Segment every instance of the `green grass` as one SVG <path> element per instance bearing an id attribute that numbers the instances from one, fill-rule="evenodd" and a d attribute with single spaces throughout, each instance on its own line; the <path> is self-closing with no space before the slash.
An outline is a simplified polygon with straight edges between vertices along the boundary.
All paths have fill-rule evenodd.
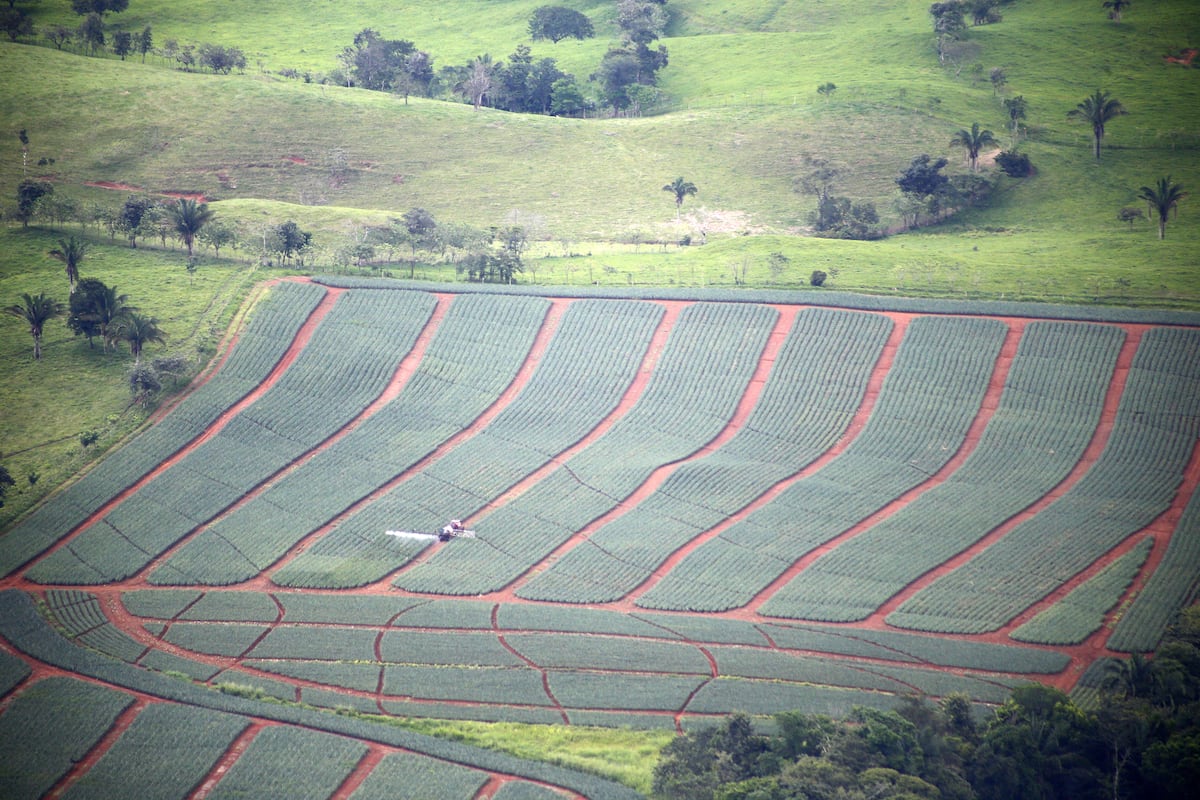
<path id="1" fill-rule="evenodd" d="M 418 732 L 453 739 L 467 744 L 504 751 L 518 757 L 545 761 L 594 773 L 624 783 L 646 794 L 650 792 L 654 767 L 661 749 L 675 737 L 674 732 L 665 730 L 651 731 L 573 726 L 566 727 L 515 723 L 484 723 L 465 721 L 446 722 L 436 720 L 406 719 L 399 724 Z"/>

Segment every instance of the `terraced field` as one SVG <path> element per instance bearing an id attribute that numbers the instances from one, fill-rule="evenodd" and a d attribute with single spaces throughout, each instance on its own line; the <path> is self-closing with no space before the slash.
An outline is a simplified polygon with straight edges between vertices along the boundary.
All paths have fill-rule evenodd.
<path id="1" fill-rule="evenodd" d="M 1034 679 L 1069 691 L 1096 658 L 1153 650 L 1173 612 L 1192 598 L 1200 571 L 1200 455 L 1200 329 L 1194 316 L 1147 312 L 1081 320 L 1073 310 L 924 305 L 893 309 L 790 305 L 777 296 L 553 297 L 490 291 L 458 293 L 387 283 L 287 280 L 271 286 L 215 372 L 144 432 L 0 536 L 0 743 L 32 767 L 0 780 L 0 796 L 110 797 L 113 787 L 166 787 L 159 796 L 237 797 L 251 790 L 292 797 L 376 798 L 399 781 L 426 797 L 634 797 L 630 788 L 573 770 L 524 761 L 319 709 L 377 715 L 687 730 L 739 710 L 764 715 L 791 708 L 840 714 L 856 704 L 889 707 L 907 695 L 965 693 L 982 709 L 1002 701 L 1011 687 Z M 389 537 L 387 530 L 435 531 L 451 517 L 461 517 L 477 538 Z"/>

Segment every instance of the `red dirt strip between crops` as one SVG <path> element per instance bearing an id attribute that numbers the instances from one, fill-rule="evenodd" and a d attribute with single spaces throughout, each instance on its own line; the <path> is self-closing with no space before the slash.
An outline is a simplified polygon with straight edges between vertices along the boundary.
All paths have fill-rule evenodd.
<path id="1" fill-rule="evenodd" d="M 444 318 L 453 299 L 454 295 L 438 294 L 434 310 L 407 355 L 401 360 L 387 386 L 365 409 L 324 440 L 263 480 L 209 520 L 182 537 L 139 572 L 130 582 L 135 585 L 144 580 L 191 540 L 256 498 L 286 475 L 301 467 L 318 453 L 331 447 L 385 407 L 397 399 L 415 372 L 427 349 L 429 344 Z"/>
<path id="2" fill-rule="evenodd" d="M 198 435 L 148 473 L 112 498 L 40 555 L 40 559 L 70 544 L 75 535 L 100 521 L 128 498 L 179 462 L 201 445 L 216 436 L 233 418 L 255 402 L 273 386 L 292 364 L 309 342 L 324 318 L 332 309 L 338 298 L 345 290 L 330 289 L 300 328 L 288 348 L 264 381 L 219 415 L 216 420 Z"/>
<path id="3" fill-rule="evenodd" d="M 1130 367 L 1144 330 L 1126 327 L 1127 336 L 1118 355 L 1116 366 L 1105 397 L 1100 418 L 1092 437 L 1075 466 L 1062 480 L 1043 497 L 992 531 L 973 545 L 924 575 L 887 601 L 867 620 L 874 625 L 888 627 L 884 618 L 913 596 L 938 578 L 953 571 L 978 555 L 1015 528 L 1061 498 L 1088 472 L 1107 446 L 1127 380 Z M 975 638 L 998 642 L 1009 642 L 1008 634 L 1033 614 L 1026 612 L 1000 630 L 987 634 L 977 634 Z"/>
<path id="4" fill-rule="evenodd" d="M 210 794 L 219 781 L 242 755 L 262 730 L 276 723 L 259 720 L 252 720 L 248 726 L 240 733 L 222 756 L 214 765 L 207 776 L 200 782 L 200 786 L 188 796 L 188 800 L 202 800 Z"/>
<path id="5" fill-rule="evenodd" d="M 273 564 L 273 568 L 278 569 L 306 550 L 314 542 L 326 535 L 344 520 L 388 493 L 396 487 L 438 460 L 465 440 L 474 436 L 482 430 L 518 396 L 541 360 L 555 333 L 566 309 L 574 300 L 568 299 L 553 299 L 523 363 L 510 383 L 494 402 L 470 424 L 452 436 L 411 467 L 349 506 L 342 512 L 304 537 Z M 258 577 L 239 585 L 239 588 L 267 591 L 274 587 L 265 569 Z M 356 594 L 386 593 L 390 591 L 386 577 L 383 581 L 354 590 Z M 429 549 L 436 549 L 436 544 Z"/>
<path id="6" fill-rule="evenodd" d="M 534 565 L 505 590 L 506 596 L 516 597 L 515 592 L 531 578 L 591 537 L 596 531 L 630 511 L 661 487 L 668 477 L 685 464 L 708 455 L 732 439 L 745 424 L 761 396 L 770 373 L 800 309 L 794 305 L 776 308 L 780 313 L 759 357 L 758 364 L 728 423 L 717 435 L 692 453 L 680 459 L 657 467 L 641 485 L 609 511 L 592 521 L 556 548 L 540 562 Z"/>
<path id="7" fill-rule="evenodd" d="M 942 483 L 961 466 L 975 450 L 984 430 L 997 409 L 1019 341 L 1027 321 L 1022 319 L 1007 319 L 1008 331 L 978 412 L 954 455 L 933 475 L 839 535 L 817 547 L 801 558 L 757 595 L 746 608 L 755 612 L 777 591 L 793 579 L 819 558 L 905 507 L 921 494 Z M 852 623 L 857 627 L 872 627 L 864 623 Z"/>
<path id="8" fill-rule="evenodd" d="M 119 714 L 103 737 L 93 745 L 81 759 L 73 763 L 71 767 L 43 797 L 49 800 L 60 798 L 77 779 L 92 769 L 126 731 L 137 717 L 150 703 L 146 698 L 137 698 Z"/>
<path id="9" fill-rule="evenodd" d="M 690 542 L 669 555 L 653 574 L 614 606 L 629 612 L 645 610 L 636 607 L 637 600 L 655 585 L 683 560 L 700 547 L 775 499 L 792 485 L 818 471 L 843 452 L 864 428 L 877 401 L 880 391 L 913 315 L 895 314 L 890 316 L 894 325 L 873 368 L 859 408 L 841 436 L 826 452 L 794 474 L 771 487 L 757 498 L 719 524 L 697 536 Z M 762 617 L 748 609 L 734 609 L 721 615 L 751 621 L 761 621 Z"/>

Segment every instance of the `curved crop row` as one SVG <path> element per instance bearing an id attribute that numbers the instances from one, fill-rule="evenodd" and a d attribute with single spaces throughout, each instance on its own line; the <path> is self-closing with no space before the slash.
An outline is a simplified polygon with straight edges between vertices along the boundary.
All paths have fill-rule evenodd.
<path id="1" fill-rule="evenodd" d="M 581 302 L 569 306 L 547 350 L 520 395 L 484 429 L 424 469 L 342 521 L 335 530 L 275 572 L 271 579 L 279 585 L 329 588 L 354 586 L 380 579 L 424 549 L 426 543 L 384 538 L 387 529 L 438 530 L 448 517 L 469 518 L 488 501 L 580 439 L 612 411 L 637 371 L 663 309 L 659 305 L 605 301 Z M 604 341 L 603 354 L 598 356 L 596 341 Z"/>
<path id="2" fill-rule="evenodd" d="M 514 378 L 546 313 L 549 303 L 536 299 L 501 302 L 496 298 L 470 296 L 456 299 L 447 312 L 421 361 L 398 396 L 339 440 L 314 454 L 301 469 L 289 472 L 252 499 L 207 527 L 170 557 L 150 578 L 152 583 L 221 585 L 246 581 L 266 569 L 306 535 L 406 470 L 480 414 Z"/>
<path id="3" fill-rule="evenodd" d="M 201 434 L 226 409 L 257 387 L 268 375 L 295 338 L 298 331 L 327 292 L 323 287 L 305 283 L 283 283 L 273 288 L 267 298 L 260 302 L 216 377 L 194 390 L 164 418 L 104 459 L 102 463 L 59 492 L 0 539 L 0 574 L 7 576 L 86 521 L 96 510 L 157 467 L 167 454 L 174 453 Z"/>
<path id="4" fill-rule="evenodd" d="M 636 588 L 671 552 L 734 513 L 782 479 L 798 471 L 832 446 L 850 423 L 864 395 L 868 380 L 892 325 L 885 316 L 815 309 L 799 313 L 771 372 L 761 398 L 745 426 L 730 441 L 709 456 L 683 465 L 635 508 L 590 535 L 585 541 L 517 591 L 521 598 L 581 603 L 613 601 Z"/>
<path id="5" fill-rule="evenodd" d="M 687 456 L 717 435 L 730 419 L 756 367 L 778 312 L 759 306 L 697 304 L 682 311 L 646 389 L 636 405 L 598 440 L 579 452 L 520 497 L 475 522 L 485 536 L 458 547 L 441 549 L 426 561 L 401 574 L 394 583 L 405 589 L 443 594 L 475 594 L 502 589 L 580 529 L 627 498 L 658 466 Z"/>
<path id="6" fill-rule="evenodd" d="M 1064 496 L 959 569 L 933 582 L 887 617 L 889 622 L 900 627 L 939 632 L 979 633 L 996 629 L 1054 590 L 1128 536 L 1137 532 L 1170 506 L 1200 433 L 1200 330 L 1154 328 L 1146 333 L 1137 351 L 1107 447 L 1090 471 Z"/>
<path id="7" fill-rule="evenodd" d="M 814 561 L 763 609 L 767 614 L 784 605 L 807 618 L 846 622 L 864 619 L 906 585 L 967 547 L 1046 494 L 1070 472 L 1090 442 L 1101 413 L 1124 334 L 1118 328 L 1070 323 L 1031 323 L 1025 330 L 1008 374 L 999 404 L 971 455 L 954 473 L 885 519 Z"/>
<path id="8" fill-rule="evenodd" d="M 638 606 L 668 610 L 718 611 L 745 605 L 808 551 L 837 536 L 937 471 L 960 447 L 988 386 L 1007 328 L 995 319 L 921 318 L 910 323 L 867 425 L 842 453 L 817 472 L 794 483 L 780 495 L 687 555 L 666 577 L 637 600 Z M 790 603 L 786 594 L 770 600 L 762 613 L 780 617 L 817 618 L 810 610 Z"/>
<path id="9" fill-rule="evenodd" d="M 1180 609 L 1188 605 L 1194 598 L 1200 578 L 1200 492 L 1193 495 L 1176 526 L 1161 562 L 1117 622 L 1107 642 L 1108 648 L 1120 652 L 1148 652 L 1156 649 L 1163 634 Z"/>
<path id="10" fill-rule="evenodd" d="M 167 548 L 346 423 L 380 392 L 433 309 L 433 298 L 415 293 L 349 293 L 342 295 L 299 358 L 260 399 L 233 418 L 228 425 L 72 539 L 69 545 L 51 554 L 26 573 L 30 579 L 44 583 L 93 584 L 129 578 Z"/>

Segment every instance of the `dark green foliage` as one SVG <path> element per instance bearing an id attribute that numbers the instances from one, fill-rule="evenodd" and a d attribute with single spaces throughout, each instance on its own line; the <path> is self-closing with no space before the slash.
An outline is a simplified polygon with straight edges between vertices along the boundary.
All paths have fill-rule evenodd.
<path id="1" fill-rule="evenodd" d="M 408 71 L 410 57 L 418 52 L 416 47 L 411 41 L 386 39 L 373 29 L 367 28 L 355 35 L 352 46 L 347 46 L 339 56 L 352 85 L 368 89 L 387 91 L 395 89 L 398 76 L 415 74 Z"/>
<path id="2" fill-rule="evenodd" d="M 831 238 L 866 240 L 881 238 L 881 232 L 875 227 L 880 221 L 873 202 L 854 203 L 850 198 L 827 195 L 819 196 L 817 209 L 811 213 L 810 220 L 819 235 Z"/>
<path id="3" fill-rule="evenodd" d="M 938 219 L 952 194 L 952 188 L 948 177 L 940 172 L 948 163 L 946 158 L 933 159 L 926 153 L 912 159 L 909 166 L 895 181 L 902 194 L 911 204 L 903 210 L 906 223 L 914 227 L 919 224 L 921 211 Z"/>
<path id="4" fill-rule="evenodd" d="M 583 39 L 590 38 L 595 34 L 591 20 L 580 12 L 570 8 L 559 6 L 541 6 L 534 11 L 529 22 L 529 32 L 534 41 L 547 39 L 555 43 L 567 38 Z"/>
<path id="5" fill-rule="evenodd" d="M 78 15 L 83 16 L 93 14 L 103 15 L 109 13 L 117 13 L 122 12 L 128 8 L 129 0 L 72 0 L 71 5 L 73 11 Z"/>
<path id="6" fill-rule="evenodd" d="M 1028 155 L 1012 150 L 1006 150 L 999 153 L 996 157 L 996 163 L 1005 174 L 1011 177 L 1018 178 L 1027 177 L 1032 174 L 1033 168 Z"/>
<path id="7" fill-rule="evenodd" d="M 5 495 L 9 486 L 15 485 L 15 482 L 8 470 L 0 464 L 0 507 L 3 507 Z"/>
<path id="8" fill-rule="evenodd" d="M 17 192 L 17 207 L 16 216 L 22 223 L 23 227 L 28 225 L 35 213 L 38 200 L 45 196 L 53 194 L 53 185 L 47 182 L 30 179 L 25 179 L 20 182 Z"/>
<path id="9" fill-rule="evenodd" d="M 814 270 L 810 277 L 810 285 L 817 287 L 823 286 L 825 281 L 828 277 L 827 273 L 821 270 Z"/>

